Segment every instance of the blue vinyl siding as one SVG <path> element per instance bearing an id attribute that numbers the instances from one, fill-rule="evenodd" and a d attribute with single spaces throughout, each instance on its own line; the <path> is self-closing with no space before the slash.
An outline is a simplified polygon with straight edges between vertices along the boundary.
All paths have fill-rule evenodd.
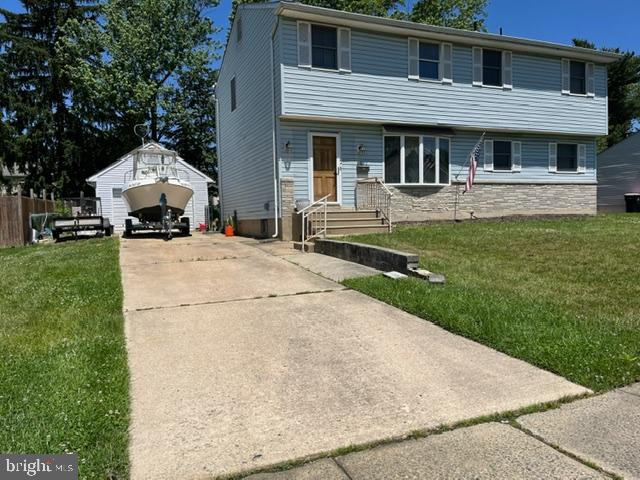
<path id="1" fill-rule="evenodd" d="M 242 18 L 243 35 L 239 44 L 233 28 L 230 35 L 218 81 L 217 92 L 219 106 L 218 123 L 220 145 L 219 150 L 220 178 L 224 216 L 237 212 L 239 219 L 259 219 L 274 217 L 273 160 L 272 137 L 274 116 L 272 108 L 273 96 L 271 81 L 272 69 L 270 50 L 271 33 L 275 20 L 274 10 L 276 5 L 242 5 L 237 12 Z M 237 107 L 232 113 L 230 106 L 230 81 L 236 77 Z"/>
<path id="2" fill-rule="evenodd" d="M 337 124 L 326 124 L 310 122 L 297 122 L 281 121 L 279 129 L 280 135 L 280 145 L 291 141 L 291 148 L 288 152 L 281 148 L 279 153 L 281 178 L 290 177 L 294 179 L 295 200 L 308 200 L 310 196 L 308 188 L 309 174 L 309 160 L 308 141 L 310 132 L 319 133 L 340 133 L 340 139 L 342 170 L 342 205 L 353 205 L 357 178 L 357 164 L 360 159 L 370 166 L 369 177 L 382 177 L 382 165 L 380 158 L 383 142 L 382 127 L 376 126 Z M 367 151 L 363 154 L 357 154 L 356 149 L 359 144 L 363 144 Z"/>
<path id="3" fill-rule="evenodd" d="M 595 98 L 561 95 L 561 59 L 513 52 L 513 91 L 472 86 L 472 50 L 469 46 L 453 45 L 453 85 L 443 85 L 439 83 L 411 81 L 407 79 L 407 38 L 352 29 L 352 74 L 297 68 L 296 21 L 282 18 L 282 56 L 284 76 L 282 88 L 284 115 L 332 119 L 359 120 L 365 122 L 425 124 L 522 132 L 596 136 L 607 133 L 606 100 L 606 67 L 596 64 L 595 75 Z"/>
<path id="4" fill-rule="evenodd" d="M 294 178 L 295 200 L 309 200 L 308 182 L 309 176 L 309 161 L 308 140 L 310 132 L 340 133 L 341 143 L 343 205 L 349 206 L 354 204 L 354 195 L 357 178 L 357 163 L 361 160 L 370 167 L 369 176 L 383 178 L 384 173 L 383 158 L 383 130 L 381 126 L 293 121 L 280 121 L 280 145 L 291 141 L 291 149 L 287 152 L 283 149 L 279 152 L 280 168 L 280 176 Z M 481 183 L 506 183 L 587 184 L 596 182 L 596 151 L 595 138 L 574 137 L 547 135 L 530 135 L 505 133 L 486 135 L 485 140 L 521 141 L 522 147 L 522 170 L 518 172 L 484 172 L 484 150 L 480 154 L 476 182 Z M 581 143 L 587 146 L 586 173 L 549 173 L 548 145 L 553 142 L 560 143 Z M 462 183 L 466 180 L 468 169 L 468 156 L 481 135 L 476 132 L 462 131 L 454 134 L 451 138 L 451 182 L 456 184 L 456 175 L 459 174 L 457 181 Z M 363 143 L 367 152 L 362 156 L 356 154 L 356 147 Z"/>

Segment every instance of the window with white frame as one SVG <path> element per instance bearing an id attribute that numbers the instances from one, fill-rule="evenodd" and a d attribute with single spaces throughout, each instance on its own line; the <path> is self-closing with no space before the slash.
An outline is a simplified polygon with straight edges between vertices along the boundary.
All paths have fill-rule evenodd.
<path id="1" fill-rule="evenodd" d="M 557 143 L 557 171 L 562 172 L 575 172 L 578 168 L 578 144 L 569 144 Z"/>
<path id="2" fill-rule="evenodd" d="M 586 86 L 586 63 L 578 61 L 570 61 L 570 93 L 575 94 L 582 95 L 586 95 L 587 91 Z"/>
<path id="3" fill-rule="evenodd" d="M 419 77 L 423 79 L 440 80 L 440 44 L 424 42 L 419 42 Z"/>
<path id="4" fill-rule="evenodd" d="M 511 51 L 487 49 L 479 47 L 472 47 L 473 76 L 473 86 L 501 87 L 506 90 L 511 90 L 513 87 L 512 81 L 513 73 L 513 56 Z"/>
<path id="5" fill-rule="evenodd" d="M 390 184 L 407 185 L 444 185 L 450 183 L 450 139 L 445 137 L 412 135 L 385 135 L 384 140 L 384 160 L 385 182 Z"/>
<path id="6" fill-rule="evenodd" d="M 488 139 L 484 141 L 484 172 L 520 172 L 522 168 L 522 141 L 500 140 L 496 140 Z"/>
<path id="7" fill-rule="evenodd" d="M 416 38 L 408 38 L 408 78 L 411 80 L 417 80 L 440 81 L 444 84 L 453 84 L 453 46 L 449 43 L 440 43 L 421 41 Z"/>
<path id="8" fill-rule="evenodd" d="M 588 62 L 578 61 L 567 59 L 562 59 L 562 93 L 566 95 L 574 95 L 591 97 L 595 97 L 595 64 Z"/>
<path id="9" fill-rule="evenodd" d="M 314 68 L 344 72 L 351 72 L 351 30 L 347 28 L 315 24 L 299 21 L 297 27 L 298 66 L 306 68 Z"/>

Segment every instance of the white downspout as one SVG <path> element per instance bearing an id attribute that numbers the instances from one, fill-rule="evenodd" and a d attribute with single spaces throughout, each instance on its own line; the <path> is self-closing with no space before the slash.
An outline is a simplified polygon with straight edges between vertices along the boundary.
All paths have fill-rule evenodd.
<path id="1" fill-rule="evenodd" d="M 275 232 L 272 238 L 275 238 L 279 236 L 279 230 L 278 225 L 279 219 L 278 215 L 279 211 L 279 198 L 278 179 L 279 175 L 278 168 L 278 164 L 276 148 L 276 134 L 277 122 L 275 108 L 275 88 L 274 79 L 275 73 L 274 56 L 273 52 L 274 48 L 274 36 L 278 26 L 279 18 L 276 16 L 276 23 L 272 32 L 270 43 L 271 75 L 271 91 L 272 117 L 273 121 L 272 128 L 272 151 L 274 175 L 274 216 Z"/>
<path id="2" fill-rule="evenodd" d="M 219 228 L 222 229 L 224 225 L 225 218 L 223 209 L 222 184 L 222 176 L 221 157 L 222 159 L 221 151 L 219 121 L 219 103 L 217 93 L 214 93 L 216 121 L 216 139 L 217 161 L 217 188 L 219 200 L 220 216 Z M 214 85 L 214 92 L 218 84 Z"/>

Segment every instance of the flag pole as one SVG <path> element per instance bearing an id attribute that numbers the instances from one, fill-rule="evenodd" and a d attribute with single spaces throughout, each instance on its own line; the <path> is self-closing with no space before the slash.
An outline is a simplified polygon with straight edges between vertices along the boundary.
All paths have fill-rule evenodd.
<path id="1" fill-rule="evenodd" d="M 456 192 L 454 206 L 454 222 L 457 222 L 457 214 L 459 198 L 459 188 L 460 184 L 458 181 L 460 175 L 463 169 L 468 165 L 475 150 L 478 144 L 480 144 L 485 136 L 486 132 L 483 132 L 479 140 L 474 146 L 470 152 L 465 163 L 459 168 L 458 172 L 455 176 L 456 186 Z"/>

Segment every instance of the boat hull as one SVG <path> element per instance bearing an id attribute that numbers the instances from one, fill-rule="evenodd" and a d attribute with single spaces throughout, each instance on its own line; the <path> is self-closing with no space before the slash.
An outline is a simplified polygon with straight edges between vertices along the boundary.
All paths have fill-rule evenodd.
<path id="1" fill-rule="evenodd" d="M 169 178 L 162 180 L 157 179 L 139 180 L 131 181 L 123 187 L 122 195 L 128 207 L 128 214 L 139 219 L 140 221 L 157 222 L 162 221 L 162 214 L 161 197 L 166 198 L 166 209 L 171 211 L 173 217 L 177 217 L 183 214 L 187 204 L 193 195 L 193 190 L 189 183 L 176 179 Z"/>

